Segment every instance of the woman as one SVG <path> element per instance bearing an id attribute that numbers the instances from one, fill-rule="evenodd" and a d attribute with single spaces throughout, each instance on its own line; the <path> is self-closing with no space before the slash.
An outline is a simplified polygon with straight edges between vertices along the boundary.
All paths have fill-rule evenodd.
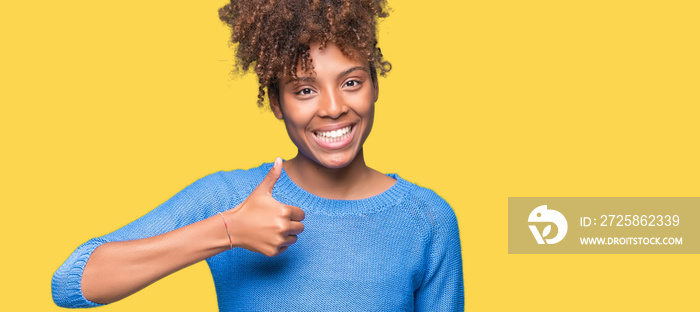
<path id="1" fill-rule="evenodd" d="M 366 166 L 362 146 L 371 131 L 374 118 L 374 104 L 378 97 L 377 69 L 384 75 L 390 68 L 376 45 L 376 18 L 385 17 L 384 1 L 233 1 L 220 10 L 220 18 L 232 27 L 239 67 L 247 70 L 253 65 L 260 82 L 258 105 L 262 105 L 266 92 L 273 114 L 284 122 L 289 136 L 299 151 L 293 159 L 263 164 L 256 168 L 215 173 L 198 180 L 146 215 L 110 234 L 90 240 L 78 248 L 55 273 L 52 282 L 54 301 L 61 306 L 88 307 L 118 301 L 169 274 L 202 260 L 207 261 L 214 277 L 220 311 L 414 311 L 462 311 L 463 293 L 460 245 L 456 219 L 450 206 L 432 191 L 415 185 L 395 175 L 384 175 Z"/>

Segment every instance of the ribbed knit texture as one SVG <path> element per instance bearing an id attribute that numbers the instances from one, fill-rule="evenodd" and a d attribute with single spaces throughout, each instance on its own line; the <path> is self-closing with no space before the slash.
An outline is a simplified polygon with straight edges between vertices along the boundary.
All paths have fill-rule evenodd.
<path id="1" fill-rule="evenodd" d="M 398 181 L 389 189 L 376 196 L 360 200 L 331 200 L 316 196 L 300 188 L 283 171 L 273 190 L 273 197 L 283 203 L 301 208 L 306 212 L 305 230 L 287 251 L 276 257 L 269 257 L 240 248 L 235 248 L 207 259 L 215 283 L 220 311 L 463 311 L 464 300 L 460 243 L 456 218 L 450 206 L 434 192 L 411 183 L 394 174 L 388 175 Z M 53 276 L 52 291 L 55 304 L 66 307 L 91 307 L 100 305 L 85 299 L 80 289 L 82 273 L 88 258 L 95 248 L 105 242 L 130 240 L 158 235 L 198 221 L 240 204 L 264 178 L 273 164 L 267 163 L 257 168 L 216 173 L 198 180 L 146 215 L 110 234 L 93 239 L 78 247 Z"/>

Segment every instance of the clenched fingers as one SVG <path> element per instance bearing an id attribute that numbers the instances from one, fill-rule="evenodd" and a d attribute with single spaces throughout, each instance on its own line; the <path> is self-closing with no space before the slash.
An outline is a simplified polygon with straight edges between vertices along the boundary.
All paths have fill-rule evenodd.
<path id="1" fill-rule="evenodd" d="M 289 225 L 289 229 L 287 229 L 286 234 L 293 235 L 297 235 L 303 232 L 304 230 L 304 224 L 300 222 L 292 221 Z"/>

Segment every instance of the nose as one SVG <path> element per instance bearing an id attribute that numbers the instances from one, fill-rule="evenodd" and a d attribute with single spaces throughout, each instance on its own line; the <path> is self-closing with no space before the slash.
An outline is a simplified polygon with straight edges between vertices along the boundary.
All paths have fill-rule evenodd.
<path id="1" fill-rule="evenodd" d="M 348 108 L 342 96 L 341 92 L 335 91 L 329 91 L 322 93 L 325 95 L 321 97 L 319 104 L 318 113 L 319 117 L 327 117 L 331 118 L 336 119 L 342 115 L 347 112 Z"/>

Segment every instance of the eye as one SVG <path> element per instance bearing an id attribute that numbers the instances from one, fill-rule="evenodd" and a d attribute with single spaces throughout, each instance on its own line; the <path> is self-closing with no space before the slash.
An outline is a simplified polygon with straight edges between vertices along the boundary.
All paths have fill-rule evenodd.
<path id="1" fill-rule="evenodd" d="M 309 88 L 305 88 L 301 89 L 294 94 L 298 95 L 309 95 L 313 93 L 313 90 Z"/>
<path id="2" fill-rule="evenodd" d="M 360 81 L 356 80 L 350 80 L 346 82 L 345 82 L 344 86 L 347 87 L 356 87 L 360 85 L 361 83 Z"/>

